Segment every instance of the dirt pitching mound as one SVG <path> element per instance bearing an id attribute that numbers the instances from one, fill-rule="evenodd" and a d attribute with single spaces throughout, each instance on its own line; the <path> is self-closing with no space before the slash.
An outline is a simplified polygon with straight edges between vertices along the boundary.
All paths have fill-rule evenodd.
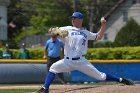
<path id="1" fill-rule="evenodd" d="M 118 84 L 108 85 L 102 85 L 104 84 L 100 85 L 102 84 L 98 85 L 93 85 L 95 84 L 91 85 L 86 84 L 80 85 L 75 85 L 71 84 L 73 85 L 51 85 L 50 88 L 50 93 L 140 93 L 140 84 L 137 84 L 133 86 L 123 85 Z M 41 85 L 28 85 L 26 86 L 0 86 L 0 89 L 32 89 L 39 90 L 41 87 Z M 34 92 L 26 92 L 29 93 L 36 93 L 36 91 Z"/>
<path id="2" fill-rule="evenodd" d="M 59 86 L 61 85 L 55 86 L 55 85 L 50 87 L 50 93 L 140 93 L 140 84 L 138 84 L 134 86 L 120 85 L 67 85 Z"/>

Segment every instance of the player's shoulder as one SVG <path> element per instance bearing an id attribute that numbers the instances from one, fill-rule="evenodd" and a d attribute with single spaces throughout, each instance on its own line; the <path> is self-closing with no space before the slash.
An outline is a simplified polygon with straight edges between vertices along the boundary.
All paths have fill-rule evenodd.
<path id="1" fill-rule="evenodd" d="M 72 28 L 72 26 L 62 26 L 64 27 L 60 27 L 59 29 L 66 30 L 68 30 Z"/>
<path id="2" fill-rule="evenodd" d="M 82 28 L 81 31 L 87 33 L 91 32 L 85 28 Z"/>

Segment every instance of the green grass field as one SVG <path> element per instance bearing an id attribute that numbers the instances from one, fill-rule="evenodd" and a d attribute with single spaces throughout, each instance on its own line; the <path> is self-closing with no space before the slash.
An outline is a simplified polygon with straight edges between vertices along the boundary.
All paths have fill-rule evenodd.
<path id="1" fill-rule="evenodd" d="M 36 92 L 38 90 L 36 89 L 2 89 L 1 88 L 0 93 L 25 93 Z"/>
<path id="2" fill-rule="evenodd" d="M 39 88 L 40 86 L 41 88 L 41 84 L 0 84 L 0 93 L 35 93 Z M 27 88 L 30 87 L 32 88 Z M 18 87 L 19 85 L 19 89 Z M 37 87 L 34 87 L 35 86 Z"/>

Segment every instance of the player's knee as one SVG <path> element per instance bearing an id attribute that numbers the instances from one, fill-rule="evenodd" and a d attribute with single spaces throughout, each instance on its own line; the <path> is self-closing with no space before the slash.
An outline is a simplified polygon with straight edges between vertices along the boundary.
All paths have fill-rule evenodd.
<path id="1" fill-rule="evenodd" d="M 57 68 L 56 70 L 57 65 L 55 63 L 53 64 L 52 65 L 49 70 L 50 72 L 54 73 L 58 73 Z"/>
<path id="2" fill-rule="evenodd" d="M 106 74 L 104 73 L 100 73 L 100 74 L 97 78 L 97 79 L 102 81 L 105 80 L 106 80 Z"/>

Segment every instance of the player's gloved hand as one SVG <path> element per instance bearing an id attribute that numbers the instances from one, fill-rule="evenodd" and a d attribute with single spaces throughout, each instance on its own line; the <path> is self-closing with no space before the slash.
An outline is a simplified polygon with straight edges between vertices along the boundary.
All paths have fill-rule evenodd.
<path id="1" fill-rule="evenodd" d="M 48 31 L 51 36 L 55 36 L 58 35 L 57 30 L 56 32 L 57 28 L 50 28 L 49 31 Z"/>
<path id="2" fill-rule="evenodd" d="M 64 37 L 68 36 L 68 31 L 66 30 L 62 30 L 57 27 L 53 28 L 50 28 L 48 32 L 52 35 L 50 36 L 58 36 L 62 38 L 66 38 Z"/>

